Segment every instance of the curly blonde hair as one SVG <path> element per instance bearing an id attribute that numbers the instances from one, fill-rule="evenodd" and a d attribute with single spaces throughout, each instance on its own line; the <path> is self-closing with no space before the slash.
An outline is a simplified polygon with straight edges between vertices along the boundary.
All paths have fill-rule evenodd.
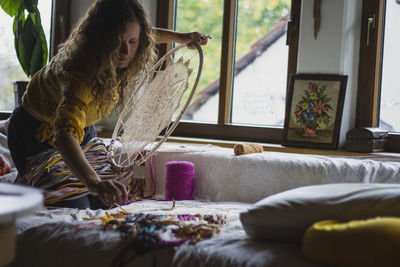
<path id="1" fill-rule="evenodd" d="M 59 46 L 59 51 L 54 59 L 62 71 L 67 71 L 72 70 L 81 72 L 86 76 L 95 96 L 96 101 L 100 109 L 110 103 L 114 97 L 112 88 L 118 85 L 118 89 L 119 99 L 116 106 L 122 108 L 128 93 L 138 81 L 141 76 L 145 73 L 147 66 L 155 60 L 156 56 L 155 49 L 155 37 L 151 22 L 141 4 L 136 0 L 97 0 L 89 9 L 86 14 L 79 22 L 72 32 L 68 40 Z M 119 51 L 122 41 L 121 37 L 125 29 L 126 24 L 130 22 L 135 22 L 139 24 L 141 29 L 140 34 L 139 46 L 135 55 L 128 67 L 119 69 L 118 64 Z"/>

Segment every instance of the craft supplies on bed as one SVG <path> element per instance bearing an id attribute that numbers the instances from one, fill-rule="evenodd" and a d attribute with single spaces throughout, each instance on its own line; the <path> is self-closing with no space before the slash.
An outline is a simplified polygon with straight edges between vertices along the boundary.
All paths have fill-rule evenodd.
<path id="1" fill-rule="evenodd" d="M 217 233 L 226 223 L 226 217 L 217 214 L 213 215 L 171 214 L 154 214 L 138 213 L 134 214 L 123 209 L 115 213 L 110 213 L 106 212 L 106 215 L 99 218 L 84 218 L 87 220 L 96 220 L 100 219 L 101 223 L 93 225 L 84 224 L 75 226 L 76 230 L 92 229 L 96 227 L 104 230 L 119 231 L 124 242 L 114 260 L 113 266 L 121 266 L 126 263 L 133 260 L 134 257 L 165 247 L 176 246 L 180 245 L 186 242 L 193 244 L 202 240 L 210 238 Z"/>

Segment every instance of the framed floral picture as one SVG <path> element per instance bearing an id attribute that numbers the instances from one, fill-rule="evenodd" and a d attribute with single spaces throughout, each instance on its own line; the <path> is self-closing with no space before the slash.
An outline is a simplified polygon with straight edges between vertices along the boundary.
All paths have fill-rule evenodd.
<path id="1" fill-rule="evenodd" d="M 285 115 L 284 132 L 282 142 L 283 145 L 292 146 L 306 147 L 330 149 L 337 149 L 339 137 L 345 92 L 347 81 L 347 76 L 340 75 L 320 74 L 291 74 Z"/>

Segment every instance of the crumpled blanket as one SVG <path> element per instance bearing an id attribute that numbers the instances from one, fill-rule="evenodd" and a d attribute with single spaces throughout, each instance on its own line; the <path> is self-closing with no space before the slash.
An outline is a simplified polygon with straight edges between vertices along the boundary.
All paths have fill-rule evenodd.
<path id="1" fill-rule="evenodd" d="M 137 256 L 145 254 L 161 248 L 168 247 L 177 246 L 187 242 L 190 244 L 194 244 L 202 240 L 210 238 L 220 231 L 220 230 L 226 223 L 226 217 L 218 214 L 211 215 L 173 214 L 154 214 L 138 213 L 134 214 L 122 209 L 123 210 L 113 214 L 106 213 L 103 217 L 85 218 L 87 220 L 96 220 L 101 219 L 101 223 L 89 224 L 80 224 L 73 226 L 78 230 L 83 230 L 97 228 L 107 231 L 118 231 L 124 241 L 120 249 L 113 262 L 113 266 L 122 266 L 126 263 L 131 261 Z"/>

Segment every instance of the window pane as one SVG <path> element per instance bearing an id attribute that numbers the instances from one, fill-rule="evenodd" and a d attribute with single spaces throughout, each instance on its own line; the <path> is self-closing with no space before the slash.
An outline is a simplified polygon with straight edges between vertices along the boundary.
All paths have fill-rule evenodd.
<path id="1" fill-rule="evenodd" d="M 50 40 L 51 26 L 52 4 L 52 0 L 39 0 L 38 3 L 38 8 L 40 12 L 41 16 L 42 25 L 46 38 L 48 46 L 49 48 Z"/>
<path id="2" fill-rule="evenodd" d="M 232 119 L 232 123 L 254 124 L 276 126 L 283 126 L 284 122 L 288 55 L 288 48 L 285 43 L 286 39 L 286 23 L 289 17 L 290 4 L 290 0 L 239 0 L 238 4 L 237 27 L 235 57 L 235 73 L 233 90 Z"/>
<path id="3" fill-rule="evenodd" d="M 10 111 L 14 109 L 14 99 L 13 86 L 12 82 L 18 80 L 26 81 L 28 78 L 22 69 L 17 59 L 14 47 L 14 37 L 12 29 L 13 19 L 0 8 L 0 111 Z M 51 0 L 40 0 L 38 6 L 41 13 L 42 26 L 43 26 L 47 40 L 49 41 L 51 20 Z"/>
<path id="4" fill-rule="evenodd" d="M 385 26 L 384 37 L 384 44 L 382 66 L 381 93 L 380 120 L 380 127 L 384 128 L 392 132 L 400 132 L 400 121 L 399 117 L 400 111 L 400 73 L 399 69 L 400 55 L 400 31 L 398 27 L 400 24 L 400 1 L 388 0 L 386 3 Z"/>
<path id="5" fill-rule="evenodd" d="M 203 47 L 204 53 L 204 65 L 201 78 L 191 105 L 185 114 L 184 120 L 189 120 L 216 123 L 218 118 L 219 86 L 220 63 L 221 57 L 222 23 L 223 17 L 223 0 L 176 0 L 176 19 L 175 17 L 176 30 L 180 32 L 186 32 L 197 31 L 212 36 L 207 45 Z"/>

